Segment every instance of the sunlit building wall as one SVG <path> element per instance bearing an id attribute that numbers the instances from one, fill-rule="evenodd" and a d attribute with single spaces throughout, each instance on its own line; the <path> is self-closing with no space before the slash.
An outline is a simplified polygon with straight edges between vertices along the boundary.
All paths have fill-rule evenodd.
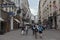
<path id="1" fill-rule="evenodd" d="M 48 17 L 52 17 L 53 19 L 52 18 L 53 22 L 52 20 L 53 26 L 53 27 L 57 25 L 57 27 L 59 23 L 58 18 L 60 20 L 58 16 L 57 15 L 60 15 L 60 0 L 40 0 L 39 7 L 40 5 L 38 12 L 39 10 L 40 18 L 40 19 L 43 24 L 44 19 L 47 19 L 48 21 Z M 54 16 L 55 14 L 57 18 L 58 19 L 54 19 Z M 57 14 L 54 13 L 55 11 L 56 13 Z M 57 21 L 54 21 L 55 20 Z M 56 24 L 55 25 L 55 23 L 56 23 Z"/>

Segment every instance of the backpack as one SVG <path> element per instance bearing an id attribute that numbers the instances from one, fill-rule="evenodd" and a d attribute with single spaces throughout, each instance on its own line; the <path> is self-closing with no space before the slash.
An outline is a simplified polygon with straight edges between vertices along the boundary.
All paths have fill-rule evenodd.
<path id="1" fill-rule="evenodd" d="M 38 28 L 38 31 L 43 31 L 43 26 L 40 25 Z"/>

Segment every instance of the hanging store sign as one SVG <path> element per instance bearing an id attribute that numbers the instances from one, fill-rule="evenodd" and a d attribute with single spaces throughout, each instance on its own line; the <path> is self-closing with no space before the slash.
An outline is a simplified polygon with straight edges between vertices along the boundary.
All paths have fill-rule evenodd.
<path id="1" fill-rule="evenodd" d="M 10 3 L 0 4 L 0 7 L 11 7 L 15 4 L 12 2 Z"/>
<path id="2" fill-rule="evenodd" d="M 17 19 L 13 19 L 17 22 L 19 23 L 21 22 Z"/>
<path id="3" fill-rule="evenodd" d="M 11 16 L 12 16 L 16 13 L 11 12 L 7 13 Z"/>

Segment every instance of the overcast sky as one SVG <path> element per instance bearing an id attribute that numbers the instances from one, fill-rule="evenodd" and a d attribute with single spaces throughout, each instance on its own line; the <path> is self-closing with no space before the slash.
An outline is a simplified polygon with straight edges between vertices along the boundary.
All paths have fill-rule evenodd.
<path id="1" fill-rule="evenodd" d="M 29 2 L 30 9 L 32 14 L 35 15 L 37 15 L 38 8 L 39 0 L 28 0 Z"/>

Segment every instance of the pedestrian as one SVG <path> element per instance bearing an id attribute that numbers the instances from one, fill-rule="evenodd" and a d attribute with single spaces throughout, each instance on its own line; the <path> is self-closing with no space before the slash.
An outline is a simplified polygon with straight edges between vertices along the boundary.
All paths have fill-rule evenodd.
<path id="1" fill-rule="evenodd" d="M 28 28 L 27 24 L 25 28 L 26 34 L 27 36 L 28 33 Z"/>
<path id="2" fill-rule="evenodd" d="M 34 35 L 35 33 L 35 37 L 37 40 L 37 35 L 38 29 L 37 31 L 37 26 L 35 26 Z"/>
<path id="3" fill-rule="evenodd" d="M 37 29 L 38 31 L 38 24 L 36 24 Z"/>
<path id="4" fill-rule="evenodd" d="M 43 29 L 46 30 L 46 24 L 44 24 Z"/>
<path id="5" fill-rule="evenodd" d="M 40 38 L 42 38 L 43 28 L 43 27 L 40 23 L 38 29 L 40 36 Z"/>
<path id="6" fill-rule="evenodd" d="M 35 33 L 35 25 L 32 26 L 33 36 Z"/>
<path id="7" fill-rule="evenodd" d="M 37 40 L 37 33 L 38 29 L 37 31 L 37 26 L 34 24 L 32 28 L 33 32 L 33 34 Z"/>
<path id="8" fill-rule="evenodd" d="M 22 35 L 24 35 L 24 27 L 22 27 L 21 32 Z"/>

